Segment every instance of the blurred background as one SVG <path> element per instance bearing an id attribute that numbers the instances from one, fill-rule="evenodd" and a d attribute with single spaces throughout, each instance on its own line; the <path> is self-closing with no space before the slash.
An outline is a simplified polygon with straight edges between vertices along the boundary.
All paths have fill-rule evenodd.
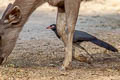
<path id="1" fill-rule="evenodd" d="M 8 4 L 8 3 L 16 1 L 14 0 L 0 0 L 0 7 L 7 6 Z"/>
<path id="2" fill-rule="evenodd" d="M 74 61 L 73 60 L 72 65 L 73 69 L 65 73 L 59 71 L 57 67 L 61 66 L 64 56 L 64 47 L 62 41 L 59 40 L 51 30 L 47 30 L 46 27 L 52 24 L 56 23 L 57 8 L 51 6 L 47 3 L 45 3 L 45 4 L 41 6 L 35 11 L 33 13 L 23 28 L 23 29 L 20 34 L 19 38 L 14 49 L 12 53 L 8 58 L 7 62 L 4 65 L 0 66 L 0 80 L 120 80 L 120 53 L 113 53 L 97 46 L 91 43 L 85 42 L 82 44 L 79 44 L 88 50 L 87 51 L 96 59 L 92 62 L 92 65 L 84 62 Z M 86 0 L 82 2 L 78 17 L 78 21 L 76 25 L 76 29 L 79 30 L 84 31 L 95 36 L 100 39 L 111 44 L 117 48 L 119 51 L 120 49 L 120 0 Z M 14 3 L 14 0 L 0 0 L 0 15 L 1 17 L 3 13 L 10 2 Z M 80 54 L 83 53 L 87 54 L 82 50 L 80 50 Z"/>

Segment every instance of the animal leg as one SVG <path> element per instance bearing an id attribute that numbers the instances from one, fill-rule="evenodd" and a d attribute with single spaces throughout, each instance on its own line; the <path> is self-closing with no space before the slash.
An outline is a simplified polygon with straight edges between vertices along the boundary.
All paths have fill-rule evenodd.
<path id="1" fill-rule="evenodd" d="M 62 7 L 58 7 L 57 20 L 56 24 L 57 26 L 57 32 L 62 39 L 63 42 L 66 47 L 65 43 L 66 45 L 67 38 L 65 29 L 66 25 L 66 18 L 64 6 Z"/>
<path id="2" fill-rule="evenodd" d="M 67 38 L 67 42 L 64 44 L 66 45 L 65 49 L 66 53 L 65 54 L 65 58 L 63 64 L 62 69 L 66 69 L 69 65 L 72 60 L 72 49 L 73 35 L 74 32 L 77 19 L 79 10 L 81 0 L 65 0 L 65 6 L 66 20 L 66 26 L 67 32 L 66 30 Z"/>
<path id="3" fill-rule="evenodd" d="M 67 37 L 66 30 L 65 32 L 66 24 L 66 16 L 64 6 L 62 7 L 58 7 L 57 20 L 57 24 L 56 22 L 57 26 L 57 32 L 62 39 L 63 43 L 64 43 L 65 51 L 66 51 Z M 65 68 L 61 67 L 62 70 L 65 70 L 63 69 Z"/>

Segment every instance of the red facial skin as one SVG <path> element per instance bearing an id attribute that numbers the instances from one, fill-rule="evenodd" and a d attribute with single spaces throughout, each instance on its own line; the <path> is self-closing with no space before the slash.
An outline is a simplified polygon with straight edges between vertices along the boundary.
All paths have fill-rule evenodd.
<path id="1" fill-rule="evenodd" d="M 56 26 L 51 25 L 46 28 L 47 29 L 51 29 L 55 27 Z"/>

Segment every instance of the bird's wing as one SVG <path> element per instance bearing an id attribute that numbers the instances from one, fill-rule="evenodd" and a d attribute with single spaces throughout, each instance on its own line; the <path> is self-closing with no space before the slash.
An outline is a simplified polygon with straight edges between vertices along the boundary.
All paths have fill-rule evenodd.
<path id="1" fill-rule="evenodd" d="M 113 46 L 108 43 L 101 40 L 97 38 L 96 37 L 89 34 L 85 32 L 81 31 L 75 30 L 74 37 L 73 36 L 73 41 L 74 43 L 78 43 L 84 41 L 88 41 L 93 43 L 99 46 L 107 49 L 108 50 L 110 50 L 114 52 L 118 52 L 118 50 Z"/>
<path id="2" fill-rule="evenodd" d="M 75 30 L 73 38 L 73 42 L 86 41 L 88 41 L 96 39 L 97 38 L 83 31 L 81 31 Z"/>

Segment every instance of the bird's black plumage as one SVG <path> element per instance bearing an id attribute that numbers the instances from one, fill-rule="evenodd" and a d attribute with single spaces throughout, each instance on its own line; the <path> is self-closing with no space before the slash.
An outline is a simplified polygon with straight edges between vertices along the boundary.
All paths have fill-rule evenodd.
<path id="1" fill-rule="evenodd" d="M 118 52 L 118 50 L 114 47 L 108 43 L 103 41 L 99 39 L 94 36 L 92 36 L 92 35 L 87 33 L 83 31 L 75 30 L 74 33 L 73 39 L 73 43 L 76 44 L 86 41 L 92 42 L 93 43 L 101 47 L 106 48 L 106 49 L 114 52 Z M 51 31 L 54 31 L 57 37 L 60 38 L 60 37 L 57 32 L 56 25 L 57 24 L 53 24 L 48 27 L 48 28 L 53 30 Z"/>

